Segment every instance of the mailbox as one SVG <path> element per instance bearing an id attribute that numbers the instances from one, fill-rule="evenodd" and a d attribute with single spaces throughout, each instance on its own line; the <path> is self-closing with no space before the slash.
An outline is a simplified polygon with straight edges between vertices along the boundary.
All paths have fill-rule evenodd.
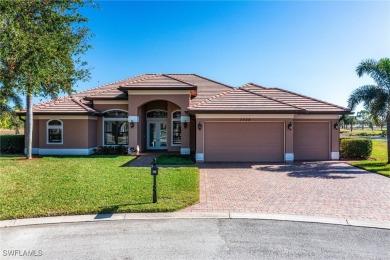
<path id="1" fill-rule="evenodd" d="M 156 177 L 158 174 L 158 168 L 156 164 L 156 158 L 154 158 L 151 164 L 151 174 L 153 177 L 153 203 L 156 203 L 157 201 L 157 184 Z"/>
<path id="2" fill-rule="evenodd" d="M 158 168 L 156 164 L 156 159 L 153 159 L 152 164 L 151 171 L 151 175 L 158 175 Z"/>

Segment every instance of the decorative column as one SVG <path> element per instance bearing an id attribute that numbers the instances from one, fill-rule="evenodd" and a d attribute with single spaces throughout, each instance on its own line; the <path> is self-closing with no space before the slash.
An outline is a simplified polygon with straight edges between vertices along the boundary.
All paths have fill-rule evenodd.
<path id="1" fill-rule="evenodd" d="M 190 154 L 190 116 L 186 115 L 183 115 L 183 111 L 182 109 L 182 114 L 180 119 L 182 127 L 181 128 L 181 145 L 180 154 L 185 155 Z"/>
<path id="2" fill-rule="evenodd" d="M 331 123 L 331 151 L 330 156 L 331 160 L 339 160 L 340 155 L 339 154 L 339 145 L 340 147 L 339 140 L 339 135 L 340 137 L 339 128 L 340 128 L 338 120 L 332 120 Z"/>
<path id="3" fill-rule="evenodd" d="M 195 127 L 196 135 L 196 154 L 195 156 L 196 162 L 204 162 L 204 149 L 203 151 L 204 143 L 203 145 L 204 139 L 204 121 L 202 121 L 199 119 L 197 119 L 196 122 L 196 129 Z"/>
<path id="4" fill-rule="evenodd" d="M 293 162 L 294 160 L 293 141 L 294 124 L 293 120 L 289 120 L 285 121 L 285 162 Z"/>
<path id="5" fill-rule="evenodd" d="M 129 132 L 128 136 L 129 140 L 128 147 L 128 152 L 131 153 L 131 149 L 137 149 L 138 143 L 138 136 L 139 120 L 139 116 L 135 115 L 129 115 L 128 118 L 128 126 Z"/>

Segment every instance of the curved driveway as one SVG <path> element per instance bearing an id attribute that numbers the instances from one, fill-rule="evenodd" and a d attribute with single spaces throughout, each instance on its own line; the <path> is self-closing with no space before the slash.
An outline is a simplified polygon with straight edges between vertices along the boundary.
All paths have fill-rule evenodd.
<path id="1" fill-rule="evenodd" d="M 390 178 L 362 170 L 341 162 L 307 162 L 303 163 L 263 165 L 243 164 L 200 164 L 200 203 L 187 208 L 182 211 L 203 212 L 250 212 L 280 214 L 290 214 L 325 217 L 344 218 L 369 221 L 390 222 Z"/>

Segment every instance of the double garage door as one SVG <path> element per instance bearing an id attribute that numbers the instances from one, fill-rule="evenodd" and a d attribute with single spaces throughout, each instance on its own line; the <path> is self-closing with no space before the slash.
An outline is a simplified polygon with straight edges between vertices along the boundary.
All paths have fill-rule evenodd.
<path id="1" fill-rule="evenodd" d="M 283 122 L 206 122 L 204 125 L 204 156 L 206 162 L 283 162 L 285 150 L 285 127 Z M 329 123 L 325 122 L 315 123 L 302 123 L 296 122 L 294 125 L 294 154 L 295 160 L 329 160 Z"/>

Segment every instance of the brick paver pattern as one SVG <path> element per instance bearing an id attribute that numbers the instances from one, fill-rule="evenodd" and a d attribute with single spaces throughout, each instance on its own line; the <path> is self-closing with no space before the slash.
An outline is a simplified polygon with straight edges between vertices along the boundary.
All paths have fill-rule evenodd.
<path id="1" fill-rule="evenodd" d="M 272 165 L 226 164 L 206 164 L 200 165 L 200 202 L 183 210 L 197 212 L 201 211 L 214 212 L 252 212 L 276 214 L 291 214 L 324 217 L 345 218 L 370 221 L 390 221 L 390 178 L 358 169 L 341 162 L 307 162 L 303 163 Z"/>

